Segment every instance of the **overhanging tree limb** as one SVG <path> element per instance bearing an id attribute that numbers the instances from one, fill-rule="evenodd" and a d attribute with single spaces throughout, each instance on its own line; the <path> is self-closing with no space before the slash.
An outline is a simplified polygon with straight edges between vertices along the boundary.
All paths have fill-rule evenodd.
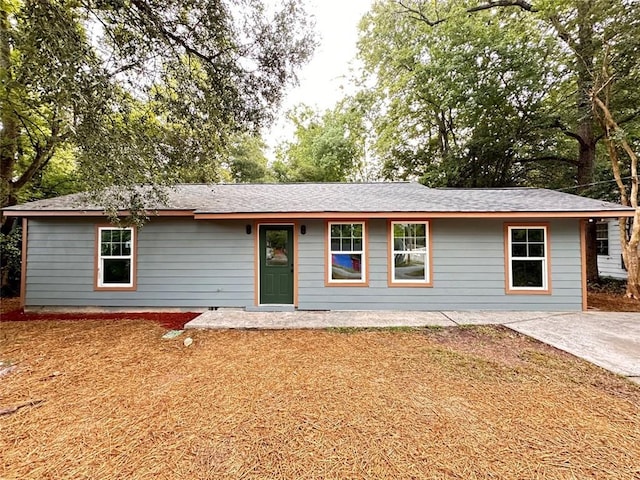
<path id="1" fill-rule="evenodd" d="M 467 12 L 470 13 L 486 10 L 498 7 L 517 7 L 523 10 L 531 12 L 537 12 L 538 10 L 530 3 L 526 1 L 522 0 L 501 0 L 491 1 L 491 0 L 479 5 L 475 7 L 471 7 L 466 9 Z"/>
<path id="2" fill-rule="evenodd" d="M 542 156 L 529 158 L 518 159 L 518 163 L 532 163 L 546 161 L 550 161 L 566 163 L 574 166 L 578 166 L 578 161 L 575 159 L 558 155 L 546 155 Z"/>
<path id="3" fill-rule="evenodd" d="M 537 12 L 538 10 L 530 3 L 524 0 L 490 0 L 473 7 L 469 7 L 464 10 L 468 13 L 473 13 L 490 9 L 504 7 L 516 7 L 529 12 Z M 415 19 L 422 21 L 430 26 L 435 26 L 444 22 L 447 21 L 447 17 L 432 20 L 419 9 L 414 7 L 409 6 L 406 2 L 399 0 L 397 2 L 405 11 L 405 13 L 409 13 L 413 15 Z"/>

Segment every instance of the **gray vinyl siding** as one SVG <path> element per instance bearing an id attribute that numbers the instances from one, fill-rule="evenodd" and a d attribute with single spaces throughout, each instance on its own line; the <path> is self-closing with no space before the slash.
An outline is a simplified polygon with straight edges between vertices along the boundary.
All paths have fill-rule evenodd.
<path id="1" fill-rule="evenodd" d="M 137 291 L 94 291 L 94 260 L 95 224 L 105 221 L 29 219 L 26 306 L 60 306 L 147 307 L 179 307 L 183 308 L 230 307 L 252 305 L 254 296 L 253 234 L 247 236 L 244 222 L 225 222 L 195 221 L 189 218 L 155 218 L 138 231 L 137 280 Z"/>
<path id="2" fill-rule="evenodd" d="M 26 303 L 28 307 L 42 306 L 151 308 L 156 307 L 204 308 L 211 307 L 248 307 L 254 305 L 254 233 L 246 234 L 244 221 L 207 221 L 188 218 L 154 218 L 139 231 L 137 255 L 137 291 L 95 291 L 94 286 L 94 257 L 95 223 L 105 223 L 99 219 L 29 219 Z M 306 235 L 298 235 L 298 309 L 371 310 L 580 310 L 582 301 L 579 230 L 578 220 L 559 220 L 550 222 L 552 295 L 505 295 L 504 221 L 487 219 L 471 220 L 436 219 L 431 222 L 433 274 L 433 287 L 387 287 L 387 220 L 368 220 L 368 268 L 369 286 L 325 286 L 325 222 L 321 220 L 300 221 L 306 228 Z"/>
<path id="3" fill-rule="evenodd" d="M 431 222 L 431 233 L 433 237 L 433 287 L 388 287 L 387 272 L 388 265 L 387 220 L 372 220 L 368 222 L 369 236 L 369 287 L 326 286 L 324 223 L 320 221 L 307 221 L 307 235 L 300 237 L 299 309 L 372 310 L 398 309 L 416 310 L 580 310 L 582 297 L 580 256 L 579 225 L 577 220 L 558 220 L 550 223 L 552 295 L 505 294 L 504 221 L 487 219 L 475 220 L 436 219 Z"/>
<path id="4" fill-rule="evenodd" d="M 622 258 L 621 260 L 622 248 L 620 242 L 620 234 L 619 230 L 618 219 L 607 219 L 609 254 L 607 255 L 598 255 L 597 259 L 599 275 L 604 277 L 608 277 L 620 279 L 627 279 L 627 271 L 622 266 Z"/>

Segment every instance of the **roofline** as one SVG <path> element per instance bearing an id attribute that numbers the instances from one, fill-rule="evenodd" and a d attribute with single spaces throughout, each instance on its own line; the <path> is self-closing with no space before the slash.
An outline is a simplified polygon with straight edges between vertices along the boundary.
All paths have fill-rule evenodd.
<path id="1" fill-rule="evenodd" d="M 15 209 L 11 210 L 3 210 L 2 215 L 10 217 L 106 217 L 107 215 L 104 210 L 20 210 Z M 194 210 L 174 210 L 164 209 L 162 210 L 147 210 L 145 213 L 149 216 L 183 216 L 194 217 Z M 118 216 L 128 216 L 132 213 L 128 210 L 118 210 Z"/>
<path id="2" fill-rule="evenodd" d="M 246 220 L 251 219 L 287 219 L 320 218 L 402 218 L 406 219 L 417 218 L 537 218 L 605 218 L 630 217 L 634 215 L 634 210 L 605 210 L 603 211 L 556 211 L 552 212 L 536 211 L 524 212 L 526 211 L 512 212 L 507 211 L 501 212 L 432 212 L 428 211 L 416 212 L 405 212 L 401 211 L 385 212 L 290 212 L 228 213 L 194 213 L 195 220 L 230 219 Z"/>
<path id="3" fill-rule="evenodd" d="M 508 211 L 478 212 L 437 212 L 423 211 L 364 212 L 360 211 L 348 212 L 336 212 L 332 211 L 318 212 L 244 212 L 214 213 L 200 212 L 189 210 L 165 210 L 150 210 L 145 213 L 151 217 L 157 216 L 166 217 L 191 217 L 197 220 L 218 220 L 281 219 L 334 218 L 448 218 L 605 218 L 632 217 L 635 213 L 633 209 L 617 210 L 570 211 L 524 211 L 512 212 Z M 107 216 L 104 211 L 94 210 L 62 210 L 58 211 L 18 210 L 7 210 L 2 213 L 10 217 L 103 217 Z M 118 216 L 127 216 L 131 214 L 129 210 L 118 211 Z"/>

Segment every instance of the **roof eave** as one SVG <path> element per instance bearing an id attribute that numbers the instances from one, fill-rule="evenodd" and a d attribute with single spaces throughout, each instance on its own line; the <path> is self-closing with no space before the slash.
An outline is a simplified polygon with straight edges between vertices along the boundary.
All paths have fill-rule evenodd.
<path id="1" fill-rule="evenodd" d="M 554 211 L 550 212 L 540 211 L 495 211 L 473 212 L 431 212 L 427 211 L 413 212 L 403 212 L 399 211 L 389 212 L 351 212 L 345 211 L 337 212 L 333 211 L 313 212 L 229 212 L 221 213 L 196 211 L 193 216 L 197 220 L 214 220 L 218 219 L 237 220 L 284 219 L 311 219 L 315 218 L 324 219 L 351 219 L 398 218 L 402 219 L 425 218 L 551 218 L 576 218 L 580 219 L 593 218 L 606 218 L 629 217 L 635 215 L 633 210 L 626 209 L 622 210 L 565 211 Z"/>
<path id="2" fill-rule="evenodd" d="M 151 217 L 191 217 L 197 220 L 250 220 L 273 219 L 360 219 L 391 218 L 406 219 L 429 218 L 576 218 L 603 218 L 632 217 L 635 212 L 632 208 L 617 210 L 550 211 L 494 211 L 440 212 L 418 211 L 407 212 L 397 211 L 376 211 L 364 212 L 360 211 L 284 212 L 213 212 L 171 209 L 148 210 L 146 214 Z M 102 210 L 20 210 L 3 210 L 4 215 L 10 217 L 104 217 L 108 215 Z M 117 215 L 123 217 L 130 215 L 130 210 L 120 210 Z"/>
<path id="3" fill-rule="evenodd" d="M 104 210 L 18 210 L 3 210 L 3 215 L 10 217 L 103 217 L 108 216 Z M 194 210 L 160 209 L 158 210 L 147 210 L 145 213 L 149 216 L 183 216 L 194 217 Z M 132 213 L 128 210 L 119 210 L 117 214 L 120 217 L 126 217 Z"/>

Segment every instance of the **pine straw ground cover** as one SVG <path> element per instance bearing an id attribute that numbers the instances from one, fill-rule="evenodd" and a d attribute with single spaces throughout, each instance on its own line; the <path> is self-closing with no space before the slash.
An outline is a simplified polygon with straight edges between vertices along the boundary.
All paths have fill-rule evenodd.
<path id="1" fill-rule="evenodd" d="M 640 386 L 504 328 L 485 327 L 444 329 L 367 331 L 347 330 L 309 331 L 189 331 L 195 342 L 185 348 L 182 336 L 172 340 L 160 339 L 166 330 L 153 321 L 82 321 L 0 322 L 0 359 L 18 367 L 0 378 L 0 409 L 35 399 L 44 402 L 0 416 L 0 478 L 147 479 L 200 478 L 583 478 L 640 479 Z"/>

